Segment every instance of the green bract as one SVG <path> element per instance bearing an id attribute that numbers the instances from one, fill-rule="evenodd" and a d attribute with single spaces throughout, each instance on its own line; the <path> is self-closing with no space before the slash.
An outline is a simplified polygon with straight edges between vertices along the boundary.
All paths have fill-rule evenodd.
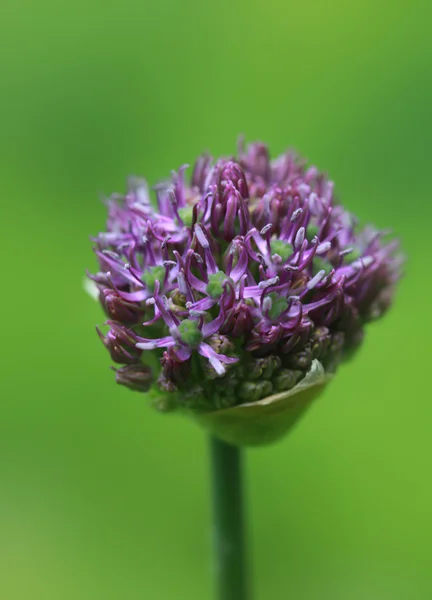
<path id="1" fill-rule="evenodd" d="M 319 360 L 314 360 L 308 373 L 295 387 L 288 391 L 271 395 L 260 400 L 254 401 L 253 397 L 249 397 L 249 401 L 229 408 L 211 412 L 193 412 L 194 417 L 211 433 L 231 444 L 239 446 L 249 446 L 264 445 L 276 441 L 288 432 L 322 391 L 333 376 L 326 374 Z"/>

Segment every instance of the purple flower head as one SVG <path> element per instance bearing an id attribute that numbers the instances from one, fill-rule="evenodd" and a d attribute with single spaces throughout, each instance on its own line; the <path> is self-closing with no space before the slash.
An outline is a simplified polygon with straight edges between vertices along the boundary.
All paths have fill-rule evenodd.
<path id="1" fill-rule="evenodd" d="M 109 333 L 98 332 L 113 361 L 125 365 L 116 372 L 117 382 L 137 391 L 146 391 L 151 384 L 173 399 L 169 406 L 188 406 L 202 412 L 261 399 L 291 389 L 305 378 L 315 360 L 329 373 L 362 342 L 366 323 L 381 316 L 390 306 L 402 263 L 396 242 L 387 240 L 387 233 L 370 227 L 360 228 L 356 219 L 335 199 L 333 181 L 289 151 L 272 161 L 266 144 L 254 143 L 239 149 L 239 156 L 214 160 L 207 154 L 198 158 L 189 175 L 185 164 L 166 181 L 156 186 L 154 204 L 145 180 L 130 178 L 126 195 L 109 198 L 107 231 L 93 238 L 100 271 L 92 276 L 108 319 Z"/>

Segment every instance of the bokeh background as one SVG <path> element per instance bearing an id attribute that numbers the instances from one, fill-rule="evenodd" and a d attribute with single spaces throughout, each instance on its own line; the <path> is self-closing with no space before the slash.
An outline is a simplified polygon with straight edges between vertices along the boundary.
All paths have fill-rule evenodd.
<path id="1" fill-rule="evenodd" d="M 108 357 L 93 328 L 104 320 L 100 308 L 82 290 L 83 270 L 96 266 L 88 237 L 104 228 L 105 210 L 99 199 L 105 192 L 122 191 L 128 174 L 144 174 L 151 184 L 207 148 L 215 155 L 234 152 L 238 133 L 270 143 L 273 155 L 292 145 L 333 176 L 344 203 L 364 220 L 394 228 L 408 256 L 406 275 L 389 316 L 371 328 L 357 360 L 342 368 L 335 382 L 291 436 L 275 446 L 247 452 L 249 511 L 257 600 L 390 600 L 432 598 L 432 524 L 430 350 L 431 331 L 430 300 L 432 42 L 430 34 L 432 3 L 400 0 L 219 1 L 3 0 L 0 7 L 0 177 L 2 226 L 0 459 L 0 597 L 5 600 L 204 600 L 211 597 L 209 555 L 210 531 L 206 438 L 192 422 L 151 411 L 144 397 L 114 385 Z"/>

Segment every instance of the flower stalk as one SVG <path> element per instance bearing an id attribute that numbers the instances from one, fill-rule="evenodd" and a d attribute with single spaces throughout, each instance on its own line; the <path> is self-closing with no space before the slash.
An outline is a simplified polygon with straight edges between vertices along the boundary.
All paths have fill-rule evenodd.
<path id="1" fill-rule="evenodd" d="M 210 437 L 210 450 L 212 487 L 214 561 L 215 595 L 215 600 L 250 600 L 250 582 L 246 559 L 246 551 L 243 478 L 243 458 L 241 449 L 226 443 L 214 437 Z"/>

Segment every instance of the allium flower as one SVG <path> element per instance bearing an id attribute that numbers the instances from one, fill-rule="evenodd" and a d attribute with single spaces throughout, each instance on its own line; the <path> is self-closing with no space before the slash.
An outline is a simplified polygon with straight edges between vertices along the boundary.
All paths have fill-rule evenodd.
<path id="1" fill-rule="evenodd" d="M 139 392 L 151 389 L 160 410 L 190 409 L 222 438 L 238 443 L 255 443 L 272 439 L 295 420 L 339 366 L 361 343 L 366 323 L 381 316 L 390 305 L 402 262 L 395 241 L 386 241 L 387 233 L 370 227 L 360 228 L 357 219 L 335 199 L 333 182 L 289 151 L 271 162 L 267 147 L 259 142 L 240 149 L 238 158 L 223 158 L 214 162 L 208 154 L 198 158 L 188 181 L 185 164 L 166 181 L 155 187 L 156 207 L 152 202 L 145 180 L 131 179 L 125 197 L 113 196 L 108 202 L 108 230 L 94 239 L 101 272 L 90 276 L 97 286 L 102 305 L 108 317 L 108 334 L 99 333 L 114 362 L 126 365 L 116 371 L 117 382 Z M 245 435 L 237 433 L 245 414 L 253 426 Z M 274 414 L 285 412 L 289 412 L 275 424 Z"/>

